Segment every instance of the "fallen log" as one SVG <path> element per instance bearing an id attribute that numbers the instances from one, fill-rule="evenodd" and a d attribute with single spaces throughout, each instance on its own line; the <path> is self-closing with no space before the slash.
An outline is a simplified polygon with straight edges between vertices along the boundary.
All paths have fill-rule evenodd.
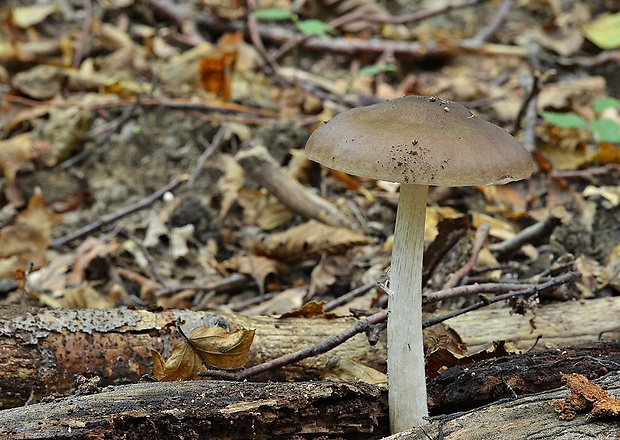
<path id="1" fill-rule="evenodd" d="M 47 395 L 66 395 L 72 390 L 76 375 L 99 376 L 102 385 L 136 383 L 143 374 L 151 374 L 152 365 L 151 348 L 168 357 L 173 344 L 181 340 L 181 336 L 174 330 L 177 319 L 181 320 L 186 331 L 209 323 L 215 315 L 211 313 L 174 310 L 154 312 L 124 309 L 59 309 L 0 307 L 0 409 L 22 405 L 27 402 L 36 402 Z M 318 343 L 349 327 L 358 320 L 352 317 L 330 319 L 324 318 L 302 318 L 246 317 L 241 315 L 221 314 L 231 327 L 255 328 L 255 337 L 245 365 L 255 365 Z M 319 379 L 330 355 L 344 357 L 378 369 L 384 369 L 386 357 L 385 342 L 381 340 L 371 347 L 362 333 L 348 340 L 328 353 L 307 359 L 260 376 L 256 380 L 298 381 Z"/>
<path id="2" fill-rule="evenodd" d="M 48 309 L 0 307 L 0 409 L 22 405 L 28 401 L 36 402 L 49 395 L 67 395 L 73 388 L 76 375 L 99 376 L 103 385 L 137 382 L 142 375 L 151 373 L 152 361 L 150 350 L 155 349 L 167 357 L 172 345 L 182 338 L 174 331 L 176 319 L 182 319 L 186 330 L 205 324 L 214 315 L 209 313 L 175 310 L 153 312 L 124 309 L 98 310 Z M 603 339 L 620 339 L 617 323 L 620 315 L 620 297 L 585 301 L 548 304 L 536 310 L 535 321 L 536 328 L 532 329 L 531 316 L 510 315 L 507 308 L 481 309 L 452 319 L 447 323 L 457 331 L 471 352 L 491 346 L 493 340 L 506 340 L 522 349 L 528 349 L 534 345 L 539 334 L 543 337 L 534 349 L 571 345 Z M 356 320 L 351 317 L 333 319 L 319 318 L 297 318 L 249 317 L 223 314 L 231 325 L 256 329 L 256 335 L 246 365 L 252 366 L 318 343 L 350 327 Z M 319 379 L 330 356 L 340 356 L 383 371 L 387 355 L 383 338 L 374 346 L 370 346 L 365 336 L 359 334 L 327 353 L 269 372 L 255 380 L 296 381 Z M 452 404 L 441 399 L 439 406 Z"/>
<path id="3" fill-rule="evenodd" d="M 74 396 L 53 402 L 43 403 L 0 411 L 0 437 L 15 440 L 38 439 L 146 439 L 187 438 L 214 439 L 250 439 L 254 440 L 284 438 L 337 438 L 378 439 L 390 433 L 387 415 L 387 393 L 385 389 L 362 383 L 313 382 L 295 383 L 263 383 L 207 381 L 190 381 L 186 382 L 144 383 L 112 387 L 98 394 Z"/>
<path id="4" fill-rule="evenodd" d="M 573 420 L 563 420 L 554 408 L 553 402 L 564 399 L 571 393 L 566 387 L 556 390 L 543 392 L 533 395 L 490 405 L 485 407 L 459 414 L 437 418 L 430 424 L 412 433 L 401 433 L 388 437 L 383 440 L 423 440 L 434 439 L 455 440 L 459 439 L 476 440 L 498 439 L 507 440 L 535 439 L 546 440 L 564 439 L 569 440 L 591 439 L 608 440 L 616 440 L 620 432 L 620 421 L 617 417 L 613 418 L 592 420 L 587 414 L 581 413 Z M 609 396 L 620 398 L 620 372 L 614 372 L 594 382 L 602 386 L 606 386 Z"/>

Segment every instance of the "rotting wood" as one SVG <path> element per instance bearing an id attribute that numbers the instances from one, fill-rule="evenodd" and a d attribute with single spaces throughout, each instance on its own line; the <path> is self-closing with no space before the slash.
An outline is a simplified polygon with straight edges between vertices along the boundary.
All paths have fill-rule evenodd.
<path id="1" fill-rule="evenodd" d="M 257 146 L 240 153 L 236 156 L 238 163 L 283 204 L 296 213 L 308 219 L 314 219 L 331 226 L 351 227 L 355 223 L 339 211 L 337 207 L 314 193 L 284 172 L 279 165 L 264 146 Z"/>
<path id="2" fill-rule="evenodd" d="M 154 349 L 168 357 L 172 345 L 182 339 L 174 330 L 176 319 L 184 321 L 183 327 L 189 334 L 194 327 L 205 325 L 214 317 L 213 313 L 172 310 L 157 312 L 123 309 L 56 309 L 0 307 L 0 409 L 24 404 L 29 399 L 35 402 L 48 395 L 64 395 L 72 389 L 75 375 L 100 376 L 102 385 L 136 382 L 142 375 L 151 373 L 152 361 L 150 350 Z M 349 327 L 358 320 L 352 317 L 331 319 L 321 318 L 300 318 L 248 317 L 230 314 L 218 314 L 226 318 L 231 326 L 256 329 L 255 337 L 245 365 L 252 366 L 318 343 Z M 348 358 L 378 369 L 384 369 L 387 351 L 383 340 L 371 347 L 363 334 L 359 334 L 325 354 L 307 359 L 257 377 L 256 380 L 318 380 L 330 355 L 334 355 Z"/>
<path id="3" fill-rule="evenodd" d="M 590 378 L 598 378 L 612 371 L 620 371 L 620 341 L 601 341 L 582 345 L 532 352 L 520 355 L 510 355 L 450 368 L 428 383 L 428 391 L 429 407 L 433 415 L 469 410 L 501 399 L 531 394 L 550 389 L 562 387 L 561 373 L 579 373 Z"/>
<path id="4" fill-rule="evenodd" d="M 585 414 L 579 414 L 575 420 L 565 422 L 554 410 L 553 401 L 563 399 L 571 392 L 567 388 L 562 388 L 496 404 L 455 416 L 438 419 L 414 433 L 398 433 L 383 440 L 423 440 L 434 439 L 455 440 L 459 439 L 476 440 L 498 439 L 507 440 L 535 439 L 546 440 L 579 440 L 584 439 L 617 440 L 620 433 L 620 419 L 611 419 L 588 422 Z M 614 372 L 594 382 L 608 387 L 609 396 L 620 397 L 620 372 Z"/>
<path id="5" fill-rule="evenodd" d="M 206 323 L 212 313 L 173 310 L 153 313 L 126 309 L 92 310 L 18 308 L 2 307 L 0 314 L 0 408 L 22 405 L 29 399 L 36 402 L 43 396 L 68 393 L 72 389 L 75 375 L 100 376 L 103 385 L 136 382 L 142 375 L 151 373 L 151 348 L 168 355 L 172 344 L 181 339 L 173 330 L 176 318 L 185 320 L 184 329 L 188 330 Z M 573 345 L 605 339 L 620 339 L 617 318 L 620 314 L 620 297 L 585 301 L 549 304 L 535 310 L 536 315 L 511 315 L 507 308 L 481 309 L 446 321 L 468 346 L 470 353 L 490 347 L 494 340 L 505 340 L 520 349 L 527 350 L 535 344 L 538 334 L 543 336 L 534 349 Z M 233 325 L 256 329 L 255 341 L 250 350 L 247 366 L 252 366 L 321 342 L 351 326 L 356 320 L 352 318 L 325 319 L 250 317 L 230 314 L 225 316 Z M 384 369 L 387 355 L 383 338 L 374 346 L 369 345 L 364 335 L 360 334 L 326 353 L 270 372 L 257 380 L 313 380 L 319 378 L 328 358 L 333 355 L 347 358 L 380 370 Z M 530 320 L 534 317 L 536 329 L 532 331 Z"/>
<path id="6" fill-rule="evenodd" d="M 296 383 L 263 383 L 207 381 L 189 381 L 185 382 L 149 383 L 120 386 L 92 395 L 77 395 L 54 402 L 38 404 L 0 411 L 0 438 L 24 439 L 107 439 L 136 438 L 138 432 L 142 440 L 172 438 L 233 439 L 260 439 L 293 438 L 296 433 L 302 438 L 338 438 L 377 439 L 389 434 L 387 419 L 387 390 L 363 383 L 312 382 Z"/>
<path id="7" fill-rule="evenodd" d="M 620 315 L 620 297 L 578 301 L 572 301 L 543 305 L 523 315 L 513 314 L 505 306 L 491 307 L 464 314 L 446 321 L 447 325 L 458 333 L 466 344 L 470 353 L 489 348 L 491 341 L 505 340 L 518 349 L 524 351 L 529 350 L 535 345 L 535 349 L 555 348 L 574 345 L 603 339 L 607 340 L 620 339 L 620 329 L 618 322 Z"/>

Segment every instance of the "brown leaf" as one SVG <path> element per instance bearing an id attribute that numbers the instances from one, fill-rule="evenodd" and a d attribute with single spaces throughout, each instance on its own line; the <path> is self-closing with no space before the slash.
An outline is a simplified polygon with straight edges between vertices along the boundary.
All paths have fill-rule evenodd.
<path id="1" fill-rule="evenodd" d="M 367 366 L 351 360 L 335 356 L 329 358 L 326 368 L 321 377 L 324 380 L 344 381 L 353 382 L 361 381 L 378 386 L 387 386 L 387 376 L 379 371 Z"/>
<path id="2" fill-rule="evenodd" d="M 243 274 L 250 275 L 259 285 L 264 286 L 266 278 L 271 274 L 277 274 L 285 269 L 285 266 L 277 260 L 262 256 L 247 255 L 245 256 L 234 257 L 224 263 L 224 268 L 231 269 Z"/>
<path id="3" fill-rule="evenodd" d="M 230 332 L 220 327 L 197 327 L 191 333 L 189 337 L 191 344 L 185 341 L 176 344 L 172 350 L 170 357 L 165 363 L 159 353 L 152 351 L 154 365 L 153 374 L 159 381 L 192 380 L 201 379 L 197 374 L 208 366 L 223 369 L 236 369 L 243 366 L 254 337 L 254 330 L 240 329 Z"/>
<path id="4" fill-rule="evenodd" d="M 59 216 L 53 213 L 44 202 L 40 189 L 37 188 L 29 201 L 27 209 L 23 211 L 17 216 L 14 224 L 5 227 L 0 230 L 0 278 L 12 277 L 18 267 L 26 268 L 32 263 L 35 269 L 42 267 L 46 263 L 45 252 L 51 241 L 51 229 L 54 222 L 58 220 Z"/>
<path id="5" fill-rule="evenodd" d="M 237 56 L 238 47 L 242 43 L 243 39 L 242 34 L 238 33 L 229 33 L 222 36 L 218 43 L 218 53 L 205 56 L 200 62 L 198 71 L 201 85 L 204 89 L 212 93 L 217 97 L 224 101 L 228 100 L 230 96 L 233 67 Z"/>
<path id="6" fill-rule="evenodd" d="M 314 220 L 310 220 L 306 223 L 293 227 L 281 233 L 274 233 L 261 242 L 254 245 L 255 251 L 260 254 L 291 262 L 316 257 L 324 253 L 335 254 L 342 254 L 352 247 L 373 243 L 372 239 L 364 235 L 345 228 L 329 226 Z"/>

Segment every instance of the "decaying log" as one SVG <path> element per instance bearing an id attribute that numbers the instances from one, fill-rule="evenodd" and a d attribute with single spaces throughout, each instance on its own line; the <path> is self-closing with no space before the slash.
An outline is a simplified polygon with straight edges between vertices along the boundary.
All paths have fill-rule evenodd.
<path id="1" fill-rule="evenodd" d="M 620 341 L 601 341 L 582 345 L 539 351 L 518 355 L 510 355 L 447 369 L 439 376 L 429 381 L 427 390 L 429 407 L 432 415 L 453 413 L 473 409 L 501 399 L 530 394 L 562 387 L 561 374 L 579 373 L 591 379 L 598 378 L 612 371 L 620 371 Z"/>
<path id="2" fill-rule="evenodd" d="M 387 418 L 387 391 L 361 382 L 356 384 L 330 382 L 268 383 L 202 381 L 147 383 L 120 386 L 92 395 L 78 395 L 56 401 L 0 411 L 0 438 L 21 439 L 174 439 L 178 438 L 223 439 L 236 439 L 321 438 L 378 439 L 390 433 Z"/>
<path id="3" fill-rule="evenodd" d="M 28 400 L 35 402 L 48 395 L 64 395 L 71 391 L 76 375 L 100 376 L 102 385 L 136 382 L 142 375 L 151 373 L 152 361 L 150 353 L 151 347 L 167 356 L 173 343 L 181 339 L 173 329 L 177 317 L 185 321 L 183 328 L 190 331 L 196 326 L 205 325 L 211 313 L 173 310 L 156 313 L 124 309 L 102 310 L 28 309 L 0 307 L 0 409 L 23 405 Z M 531 316 L 510 315 L 507 309 L 483 309 L 452 319 L 446 323 L 456 330 L 472 352 L 490 347 L 494 340 L 506 340 L 521 349 L 526 350 L 533 346 L 539 334 L 543 337 L 534 349 L 572 345 L 604 339 L 620 339 L 618 324 L 620 313 L 620 297 L 545 305 L 536 311 L 534 332 L 530 326 Z M 256 317 L 225 315 L 232 326 L 257 329 L 246 366 L 252 366 L 318 343 L 346 329 L 355 322 L 354 318 L 327 319 Z M 314 380 L 319 378 L 330 355 L 340 356 L 383 371 L 387 357 L 384 339 L 374 346 L 369 345 L 364 335 L 358 335 L 328 353 L 274 371 L 256 380 Z"/>
<path id="4" fill-rule="evenodd" d="M 572 421 L 562 420 L 552 405 L 553 401 L 565 399 L 571 392 L 566 388 L 562 388 L 487 406 L 458 416 L 453 415 L 435 421 L 414 433 L 399 433 L 384 440 L 425 440 L 441 438 L 445 440 L 486 440 L 491 439 L 514 440 L 529 439 L 552 440 L 580 440 L 584 439 L 617 440 L 620 433 L 620 422 L 617 418 L 588 421 L 586 414 L 581 413 Z M 614 372 L 594 382 L 607 387 L 608 395 L 620 399 L 620 372 Z"/>
<path id="5" fill-rule="evenodd" d="M 620 317 L 620 297 L 578 301 L 573 301 L 543 305 L 524 315 L 512 314 L 502 305 L 478 310 L 451 319 L 445 323 L 458 333 L 466 344 L 470 353 L 489 348 L 492 341 L 504 340 L 520 350 L 526 351 L 536 345 L 535 349 L 562 347 L 600 340 L 620 340 L 620 328 L 618 324 Z"/>
<path id="6" fill-rule="evenodd" d="M 292 211 L 308 219 L 315 219 L 328 225 L 335 226 L 355 227 L 354 222 L 348 218 L 332 203 L 314 193 L 287 174 L 264 146 L 257 146 L 241 152 L 236 157 L 238 163 L 283 204 Z"/>
<path id="7" fill-rule="evenodd" d="M 151 349 L 157 350 L 167 357 L 173 344 L 181 340 L 181 336 L 174 330 L 176 320 L 181 319 L 187 334 L 197 326 L 207 325 L 214 314 L 184 310 L 172 310 L 157 312 L 123 309 L 51 309 L 0 307 L 0 409 L 22 405 L 29 399 L 34 402 L 47 395 L 64 395 L 72 389 L 76 374 L 99 376 L 103 385 L 137 382 L 142 375 L 151 373 L 152 364 Z M 245 365 L 255 365 L 318 343 L 351 326 L 357 320 L 351 317 L 332 319 L 253 317 L 222 314 L 231 326 L 255 329 L 255 337 Z M 344 357 L 378 369 L 384 369 L 386 357 L 385 341 L 381 340 L 374 346 L 369 345 L 365 336 L 360 333 L 326 354 L 304 360 L 257 378 L 257 380 L 314 380 L 319 379 L 329 357 L 333 355 Z"/>

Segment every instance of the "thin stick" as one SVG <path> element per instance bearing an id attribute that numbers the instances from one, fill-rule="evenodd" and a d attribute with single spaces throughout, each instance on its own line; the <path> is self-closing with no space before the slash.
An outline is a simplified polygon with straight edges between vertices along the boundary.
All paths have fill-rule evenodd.
<path id="1" fill-rule="evenodd" d="M 472 250 L 471 255 L 467 263 L 457 271 L 453 273 L 448 281 L 443 287 L 443 289 L 449 289 L 457 285 L 473 268 L 478 258 L 478 256 L 484 245 L 488 237 L 490 229 L 490 224 L 485 223 L 480 226 L 476 232 L 473 249 Z"/>
<path id="2" fill-rule="evenodd" d="M 551 213 L 545 219 L 534 224 L 524 229 L 511 238 L 502 242 L 490 245 L 489 246 L 489 250 L 494 253 L 495 256 L 500 259 L 519 249 L 523 245 L 550 235 L 553 231 L 561 222 L 561 218 Z"/>
<path id="3" fill-rule="evenodd" d="M 330 311 L 344 304 L 345 304 L 353 299 L 366 293 L 373 288 L 377 287 L 378 284 L 386 280 L 388 278 L 381 278 L 383 279 L 376 282 L 370 282 L 359 287 L 337 298 L 326 303 L 323 307 L 323 311 L 326 312 Z"/>
<path id="4" fill-rule="evenodd" d="M 227 128 L 224 126 L 220 126 L 220 127 L 212 139 L 211 143 L 205 142 L 207 143 L 207 147 L 198 159 L 196 164 L 191 174 L 191 177 L 188 183 L 188 188 L 192 188 L 195 182 L 199 176 L 203 168 L 205 163 L 221 146 L 228 132 Z"/>
<path id="5" fill-rule="evenodd" d="M 463 309 L 457 310 L 448 314 L 429 319 L 423 325 L 424 328 L 443 322 L 449 319 L 483 307 L 494 303 L 521 296 L 526 297 L 530 297 L 545 290 L 574 281 L 583 275 L 579 272 L 568 272 L 539 285 L 532 286 L 528 288 L 511 292 L 491 298 L 481 295 L 481 301 Z"/>
<path id="6" fill-rule="evenodd" d="M 490 23 L 473 37 L 461 43 L 465 46 L 475 48 L 480 47 L 485 42 L 489 40 L 501 27 L 506 19 L 508 14 L 512 8 L 515 0 L 503 0 L 498 7 L 494 16 Z"/>
<path id="7" fill-rule="evenodd" d="M 238 372 L 231 372 L 216 370 L 209 370 L 201 371 L 198 375 L 218 379 L 234 381 L 246 380 L 271 370 L 314 356 L 325 353 L 358 334 L 374 328 L 387 320 L 387 311 L 383 310 L 356 322 L 352 326 L 337 334 L 313 346 L 307 347 L 293 353 L 288 354 Z M 539 285 L 517 290 L 500 296 L 482 301 L 464 309 L 430 319 L 423 323 L 421 327 L 426 328 L 472 310 L 481 308 L 489 304 L 521 296 L 531 296 L 544 290 L 556 287 L 562 284 L 569 283 L 581 277 L 581 272 L 568 272 Z"/>
<path id="8" fill-rule="evenodd" d="M 219 379 L 237 381 L 245 380 L 277 368 L 311 357 L 325 353 L 358 334 L 363 332 L 369 327 L 387 319 L 387 311 L 384 310 L 358 321 L 350 327 L 339 333 L 313 346 L 307 347 L 296 352 L 285 355 L 264 363 L 234 373 L 217 370 L 208 370 L 197 373 L 201 376 L 205 376 Z"/>
<path id="9" fill-rule="evenodd" d="M 184 182 L 188 181 L 188 175 L 183 176 L 175 179 L 163 187 L 146 197 L 137 202 L 110 214 L 104 215 L 99 219 L 71 233 L 52 241 L 50 248 L 58 248 L 67 244 L 74 240 L 82 238 L 99 229 L 130 214 L 146 208 L 159 199 L 167 192 L 172 191 Z"/>
<path id="10" fill-rule="evenodd" d="M 85 47 L 88 41 L 88 35 L 89 35 L 92 23 L 92 0 L 83 0 L 84 16 L 84 21 L 81 32 L 78 45 L 74 53 L 74 56 L 72 62 L 72 66 L 77 69 L 80 66 Z"/>

